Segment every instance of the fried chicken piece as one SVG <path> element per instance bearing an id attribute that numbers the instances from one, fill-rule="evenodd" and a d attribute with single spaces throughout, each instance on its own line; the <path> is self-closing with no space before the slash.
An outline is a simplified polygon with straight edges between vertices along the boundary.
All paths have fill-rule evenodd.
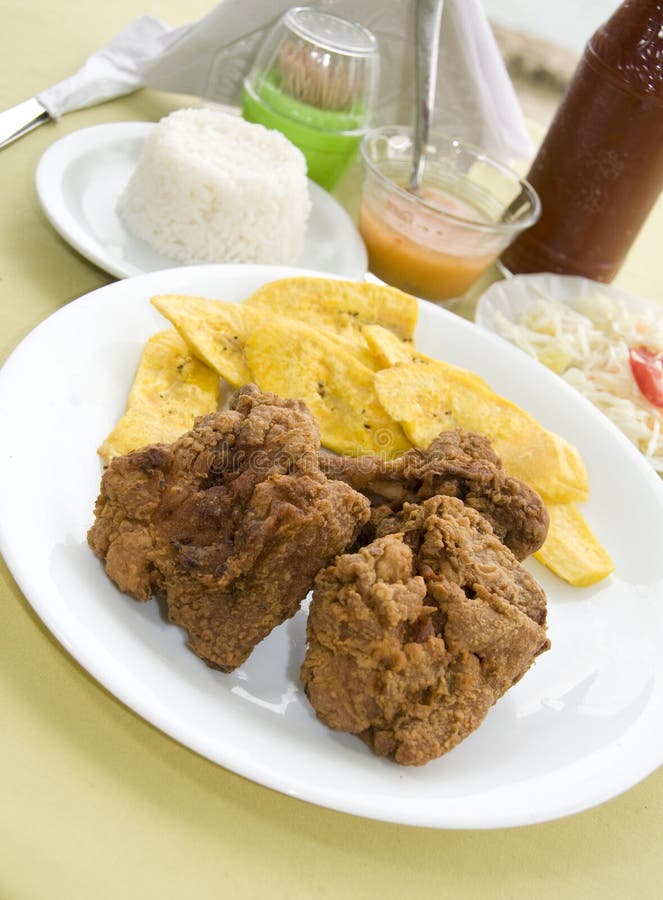
<path id="1" fill-rule="evenodd" d="M 330 478 L 342 480 L 369 497 L 375 510 L 386 504 L 393 512 L 399 510 L 405 502 L 417 502 L 439 495 L 458 497 L 467 505 L 479 511 L 491 524 L 495 532 L 520 561 L 535 551 L 544 543 L 549 524 L 547 511 L 539 495 L 525 483 L 504 473 L 500 460 L 485 437 L 470 432 L 457 430 L 441 433 L 425 451 L 414 447 L 396 459 L 386 460 L 377 456 L 349 457 L 321 453 L 320 466 Z M 371 540 L 375 532 L 369 526 L 363 539 Z"/>
<path id="2" fill-rule="evenodd" d="M 249 385 L 234 394 L 230 410 L 203 416 L 191 430 L 170 445 L 154 445 L 114 459 L 104 474 L 88 542 L 120 590 L 143 602 L 154 594 L 165 598 L 169 619 L 187 630 L 189 646 L 209 665 L 229 672 L 243 662 L 260 640 L 285 619 L 293 615 L 312 586 L 315 574 L 350 544 L 369 515 L 369 501 L 343 482 L 329 480 L 318 468 L 319 433 L 314 419 L 303 401 L 282 400 Z"/>
<path id="3" fill-rule="evenodd" d="M 354 554 L 344 554 L 317 576 L 307 625 L 308 649 L 300 671 L 306 693 L 319 718 L 331 728 L 357 734 L 378 754 L 405 765 L 421 765 L 448 752 L 481 724 L 492 704 L 523 676 L 538 654 L 548 649 L 545 593 L 494 533 L 486 519 L 454 497 L 437 496 L 418 505 L 406 503 L 400 516 L 401 532 L 384 534 Z"/>

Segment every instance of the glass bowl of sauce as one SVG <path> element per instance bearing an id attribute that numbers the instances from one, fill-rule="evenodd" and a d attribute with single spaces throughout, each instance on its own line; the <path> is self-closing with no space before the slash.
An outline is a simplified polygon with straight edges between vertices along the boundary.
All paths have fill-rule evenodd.
<path id="1" fill-rule="evenodd" d="M 412 165 L 413 141 L 412 129 L 401 126 L 387 126 L 371 130 L 362 140 L 361 151 L 364 167 L 364 181 L 359 221 L 359 228 L 367 248 L 371 272 L 385 282 L 420 297 L 435 301 L 445 301 L 464 295 L 518 234 L 538 220 L 541 204 L 533 188 L 516 173 L 471 145 L 441 134 L 431 134 L 425 151 L 423 176 L 419 190 L 413 193 L 407 187 Z"/>

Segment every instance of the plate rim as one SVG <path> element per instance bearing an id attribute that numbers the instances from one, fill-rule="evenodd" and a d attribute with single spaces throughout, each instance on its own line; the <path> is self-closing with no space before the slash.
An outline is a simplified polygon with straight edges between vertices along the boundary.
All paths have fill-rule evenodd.
<path id="1" fill-rule="evenodd" d="M 489 285 L 478 298 L 472 321 L 480 327 L 497 335 L 490 323 L 490 316 L 495 310 L 494 297 L 504 295 L 510 300 L 513 293 L 518 294 L 521 289 L 526 290 L 529 285 L 552 282 L 553 286 L 545 299 L 563 305 L 574 306 L 573 302 L 589 291 L 599 294 L 604 294 L 618 302 L 629 304 L 636 303 L 640 308 L 649 310 L 659 308 L 663 316 L 663 304 L 645 295 L 636 294 L 621 286 L 610 283 L 599 282 L 580 275 L 552 273 L 537 273 L 509 274 L 508 276 Z M 539 298 L 533 297 L 529 302 L 534 303 Z"/>

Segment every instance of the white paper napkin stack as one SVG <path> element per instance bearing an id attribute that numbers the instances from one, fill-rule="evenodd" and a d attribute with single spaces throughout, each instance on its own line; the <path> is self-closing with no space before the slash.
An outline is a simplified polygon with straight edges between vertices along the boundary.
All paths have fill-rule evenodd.
<path id="1" fill-rule="evenodd" d="M 150 16 L 139 17 L 105 46 L 92 55 L 75 74 L 37 96 L 52 118 L 145 87 L 191 95 L 224 104 L 238 104 L 243 79 L 267 29 L 293 3 L 280 0 L 221 0 L 205 18 L 175 29 Z M 507 163 L 530 155 L 531 147 L 522 112 L 481 4 L 479 0 L 446 0 L 442 20 L 437 93 L 434 127 L 474 144 Z M 364 23 L 378 38 L 381 58 L 381 78 L 374 124 L 409 124 L 414 117 L 414 0 L 312 0 L 310 4 Z"/>

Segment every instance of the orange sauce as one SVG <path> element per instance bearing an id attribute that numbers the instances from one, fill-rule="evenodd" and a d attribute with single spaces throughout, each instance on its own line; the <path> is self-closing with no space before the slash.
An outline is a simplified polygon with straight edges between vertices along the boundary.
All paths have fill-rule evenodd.
<path id="1" fill-rule="evenodd" d="M 387 283 L 420 297 L 433 300 L 445 300 L 463 295 L 478 278 L 494 261 L 499 251 L 497 244 L 493 250 L 477 232 L 446 222 L 434 212 L 405 198 L 393 196 L 380 208 L 365 196 L 361 203 L 359 228 L 367 248 L 370 271 Z M 425 196 L 447 212 L 477 221 L 488 222 L 478 210 L 459 199 L 438 191 L 427 190 Z"/>

